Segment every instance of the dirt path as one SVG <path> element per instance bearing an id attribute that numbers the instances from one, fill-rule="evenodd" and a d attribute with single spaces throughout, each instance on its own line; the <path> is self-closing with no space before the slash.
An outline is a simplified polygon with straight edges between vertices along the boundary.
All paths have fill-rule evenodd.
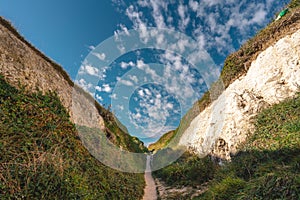
<path id="1" fill-rule="evenodd" d="M 149 154 L 147 157 L 146 168 L 144 177 L 145 177 L 146 186 L 144 190 L 144 195 L 143 200 L 157 200 L 156 185 L 151 173 L 151 164 L 150 166 L 151 157 Z"/>

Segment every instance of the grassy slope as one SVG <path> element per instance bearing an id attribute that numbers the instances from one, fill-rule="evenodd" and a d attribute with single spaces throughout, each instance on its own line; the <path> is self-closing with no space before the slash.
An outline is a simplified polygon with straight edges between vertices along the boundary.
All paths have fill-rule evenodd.
<path id="1" fill-rule="evenodd" d="M 231 162 L 225 164 L 221 167 L 215 163 L 208 157 L 202 158 L 198 158 L 194 155 L 184 154 L 179 160 L 165 168 L 155 172 L 154 176 L 164 181 L 171 186 L 196 186 L 204 183 L 210 180 L 208 191 L 195 199 L 220 199 L 218 200 L 228 199 L 300 199 L 300 101 L 300 93 L 296 98 L 287 100 L 263 111 L 257 116 L 255 124 L 256 130 L 246 143 L 241 145 L 239 153 L 233 157 Z M 183 198 L 179 196 L 178 199 Z"/>
<path id="2" fill-rule="evenodd" d="M 223 168 L 216 172 L 215 178 L 211 183 L 208 191 L 202 195 L 199 199 L 279 199 L 300 199 L 300 108 L 300 94 L 294 99 L 288 100 L 265 110 L 257 116 L 255 125 L 256 129 L 255 134 L 249 138 L 249 141 L 241 146 L 241 150 L 233 159 L 231 163 L 227 163 Z"/>
<path id="3" fill-rule="evenodd" d="M 100 115 L 103 117 L 106 124 L 107 130 L 111 136 L 113 144 L 124 147 L 122 148 L 131 152 L 144 152 L 148 150 L 139 139 L 135 137 L 130 136 L 127 132 L 122 130 L 119 126 L 123 126 L 114 116 L 109 110 L 103 107 L 88 93 L 74 83 L 69 76 L 62 67 L 53 61 L 41 52 L 31 44 L 22 36 L 18 32 L 12 25 L 12 24 L 0 16 L 0 23 L 5 27 L 13 34 L 22 42 L 27 45 L 30 49 L 46 61 L 51 64 L 52 67 L 56 70 L 59 75 L 60 73 L 65 80 L 66 80 L 69 85 L 73 87 L 81 93 L 95 105 Z"/>
<path id="4" fill-rule="evenodd" d="M 0 149 L 1 153 L 0 160 L 0 199 L 19 199 L 23 198 L 30 199 L 137 199 L 141 198 L 143 194 L 144 180 L 142 174 L 136 174 L 122 173 L 108 168 L 92 157 L 82 144 L 79 138 L 74 125 L 69 121 L 69 117 L 66 111 L 55 94 L 28 93 L 21 89 L 19 90 L 11 86 L 4 81 L 3 77 L 0 77 Z"/>
<path id="5" fill-rule="evenodd" d="M 174 135 L 175 131 L 173 130 L 171 131 L 170 131 L 162 136 L 158 141 L 154 143 L 149 145 L 148 149 L 151 151 L 154 150 L 158 150 L 164 148 L 166 145 L 167 147 L 167 145 Z"/>

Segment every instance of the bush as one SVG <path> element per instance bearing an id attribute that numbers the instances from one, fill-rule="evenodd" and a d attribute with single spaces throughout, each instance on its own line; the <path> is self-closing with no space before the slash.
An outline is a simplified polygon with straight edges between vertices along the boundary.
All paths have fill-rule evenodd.
<path id="1" fill-rule="evenodd" d="M 213 179 L 216 170 L 218 166 L 208 157 L 200 158 L 197 156 L 186 152 L 175 162 L 168 166 L 164 168 L 154 172 L 153 175 L 158 178 L 165 182 L 169 185 L 177 186 L 181 185 L 190 186 L 197 186 L 202 184 L 212 179 Z"/>

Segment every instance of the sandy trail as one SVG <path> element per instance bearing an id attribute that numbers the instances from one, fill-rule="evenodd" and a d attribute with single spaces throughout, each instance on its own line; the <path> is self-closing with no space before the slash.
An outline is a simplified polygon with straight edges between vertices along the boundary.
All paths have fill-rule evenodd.
<path id="1" fill-rule="evenodd" d="M 151 155 L 148 155 L 147 157 L 146 168 L 144 178 L 145 176 L 146 187 L 144 189 L 144 193 L 143 200 L 157 200 L 156 185 L 151 173 L 151 167 L 150 163 L 151 159 Z"/>

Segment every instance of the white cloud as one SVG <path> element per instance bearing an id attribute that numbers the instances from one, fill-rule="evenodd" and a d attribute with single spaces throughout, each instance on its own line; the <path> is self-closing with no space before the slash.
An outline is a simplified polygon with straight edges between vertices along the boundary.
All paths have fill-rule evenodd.
<path id="1" fill-rule="evenodd" d="M 85 79 L 82 78 L 78 80 L 75 80 L 75 83 L 83 89 L 88 92 L 93 96 L 93 92 L 94 93 L 92 89 L 93 89 L 93 85 L 92 83 L 88 83 Z"/>
<path id="2" fill-rule="evenodd" d="M 90 65 L 83 65 L 82 67 L 81 65 L 80 71 L 86 72 L 88 74 L 94 76 L 98 76 L 99 70 L 96 68 Z"/>
<path id="3" fill-rule="evenodd" d="M 100 87 L 101 86 L 95 86 L 95 89 L 100 92 L 104 92 L 109 93 L 113 90 L 112 89 L 109 84 L 104 84 Z"/>
<path id="4" fill-rule="evenodd" d="M 130 65 L 130 67 L 134 67 L 135 65 L 131 60 L 129 63 L 123 62 L 120 63 L 120 67 L 123 69 L 127 69 Z"/>
<path id="5" fill-rule="evenodd" d="M 101 80 L 104 80 L 106 76 L 106 72 L 109 67 L 105 66 L 101 68 L 97 68 L 93 66 L 86 61 L 84 61 L 81 66 L 79 70 L 78 75 L 83 76 L 91 76 L 96 77 Z M 89 77 L 85 77 L 86 80 Z"/>
<path id="6" fill-rule="evenodd" d="M 90 50 L 94 50 L 95 48 L 95 46 L 91 45 L 88 47 Z"/>
<path id="7" fill-rule="evenodd" d="M 135 83 L 136 84 L 137 84 L 139 80 L 138 80 L 137 76 L 132 75 L 128 75 L 129 79 Z"/>
<path id="8" fill-rule="evenodd" d="M 168 4 L 164 3 L 166 1 L 157 1 L 151 0 L 153 1 L 150 1 L 151 6 L 153 10 L 152 13 L 154 19 L 157 27 L 161 29 L 166 28 L 167 28 L 165 22 L 164 23 L 164 18 L 162 13 L 161 10 L 164 6 L 165 9 L 167 5 Z"/>
<path id="9" fill-rule="evenodd" d="M 182 5 L 184 4 L 179 4 L 178 8 L 178 12 L 181 19 L 179 22 L 179 29 L 182 31 L 184 31 L 189 23 L 190 21 L 190 19 L 187 6 Z"/>
<path id="10" fill-rule="evenodd" d="M 131 81 L 122 79 L 119 77 L 117 77 L 117 80 L 119 84 L 122 84 L 126 86 L 133 86 L 134 85 Z"/>
<path id="11" fill-rule="evenodd" d="M 136 4 L 128 6 L 126 13 L 134 25 L 134 28 L 140 32 L 140 37 L 147 41 L 149 38 L 149 34 L 146 29 L 147 26 L 154 26 L 158 28 L 167 28 L 175 30 L 178 29 L 181 31 L 185 32 L 186 28 L 191 25 L 191 34 L 197 41 L 201 48 L 210 49 L 217 49 L 221 55 L 226 55 L 234 50 L 233 40 L 238 41 L 244 41 L 244 39 L 236 39 L 236 37 L 248 38 L 250 33 L 252 34 L 253 27 L 264 25 L 268 19 L 266 18 L 268 13 L 274 12 L 274 6 L 279 5 L 278 1 L 270 0 L 262 0 L 259 2 L 253 2 L 246 0 L 236 1 L 238 0 L 213 0 L 215 1 L 205 0 L 198 1 L 194 0 L 184 1 L 172 1 L 150 0 L 138 0 Z M 233 36 L 229 34 L 233 27 L 239 30 L 239 36 Z M 175 16 L 178 23 L 176 26 L 174 23 L 173 17 Z M 160 43 L 163 38 L 161 37 L 157 37 L 157 42 Z M 148 15 L 144 15 L 143 13 L 150 13 L 152 18 L 150 19 Z M 170 6 L 178 8 L 174 10 L 169 10 Z M 196 17 L 192 17 L 191 13 L 196 13 Z"/>
<path id="12" fill-rule="evenodd" d="M 100 91 L 101 93 L 102 89 L 100 86 L 97 86 L 95 87 L 96 91 Z"/>
<path id="13" fill-rule="evenodd" d="M 140 12 L 136 11 L 136 8 L 132 5 L 130 5 L 126 10 L 126 14 L 133 23 L 135 30 L 138 30 L 140 35 L 139 35 L 142 40 L 144 40 L 144 42 L 147 42 L 149 36 L 147 31 L 147 27 L 146 22 L 145 24 L 141 18 L 143 17 L 142 12 Z"/>
<path id="14" fill-rule="evenodd" d="M 190 0 L 189 3 L 190 8 L 194 11 L 197 11 L 199 4 L 197 1 Z"/>
<path id="15" fill-rule="evenodd" d="M 109 85 L 110 84 L 103 84 L 102 87 L 102 91 L 109 93 L 113 90 L 112 89 Z"/>
<path id="16" fill-rule="evenodd" d="M 144 97 L 144 91 L 143 90 L 139 90 L 138 93 L 140 97 Z"/>
<path id="17" fill-rule="evenodd" d="M 117 105 L 117 108 L 122 111 L 124 110 L 124 106 L 122 105 Z"/>
<path id="18" fill-rule="evenodd" d="M 110 95 L 110 98 L 116 100 L 117 99 L 117 95 L 118 94 L 114 93 Z"/>
<path id="19" fill-rule="evenodd" d="M 123 32 L 128 36 L 130 35 L 130 34 L 126 26 L 122 24 L 120 24 L 120 27 Z"/>
<path id="20" fill-rule="evenodd" d="M 103 100 L 103 99 L 100 95 L 96 94 L 95 96 L 98 101 L 102 102 Z"/>
<path id="21" fill-rule="evenodd" d="M 101 60 L 105 60 L 106 56 L 105 53 L 99 53 L 93 52 L 92 54 L 97 57 L 97 58 Z"/>
<path id="22" fill-rule="evenodd" d="M 151 91 L 147 88 L 144 90 L 146 95 L 151 96 L 152 95 Z"/>
<path id="23" fill-rule="evenodd" d="M 145 87 L 147 88 L 139 89 L 137 92 L 139 96 L 136 101 L 138 105 L 134 112 L 130 112 L 130 120 L 132 124 L 144 134 L 149 137 L 159 134 L 164 133 L 165 127 L 168 127 L 168 120 L 172 115 L 172 113 L 177 113 L 181 111 L 176 110 L 174 104 L 171 100 L 169 95 L 162 95 L 160 89 L 153 87 Z"/>

